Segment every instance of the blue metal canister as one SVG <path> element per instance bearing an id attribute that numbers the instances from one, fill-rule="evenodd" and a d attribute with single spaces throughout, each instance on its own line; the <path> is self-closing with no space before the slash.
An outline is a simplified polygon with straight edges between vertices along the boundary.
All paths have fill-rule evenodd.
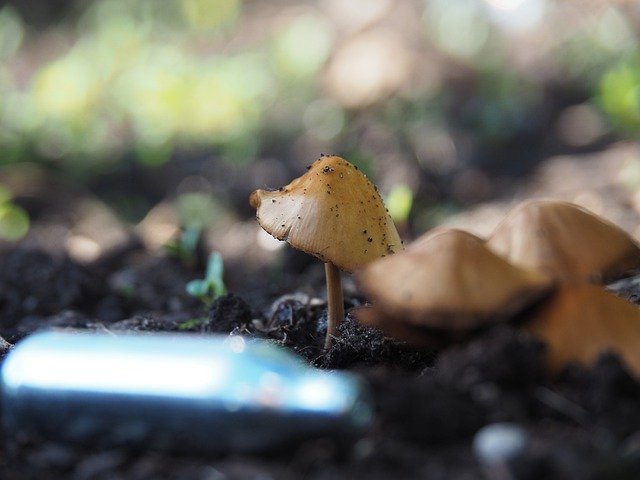
<path id="1" fill-rule="evenodd" d="M 365 387 L 359 378 L 344 372 L 331 372 L 314 369 L 290 352 L 267 341 L 240 337 L 153 333 L 118 334 L 87 332 L 52 331 L 33 335 L 18 343 L 5 360 L 1 372 L 2 414 L 4 427 L 9 434 L 35 434 L 59 440 L 106 445 L 128 445 L 185 451 L 211 452 L 258 451 L 305 438 L 324 436 L 344 437 L 358 435 L 368 426 L 372 414 Z"/>

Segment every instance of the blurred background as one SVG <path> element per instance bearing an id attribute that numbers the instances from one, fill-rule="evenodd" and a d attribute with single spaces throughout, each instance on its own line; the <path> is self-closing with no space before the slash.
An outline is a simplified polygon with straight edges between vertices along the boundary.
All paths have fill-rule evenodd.
<path id="1" fill-rule="evenodd" d="M 337 153 L 360 167 L 378 185 L 403 236 L 407 241 L 443 222 L 486 235 L 515 202 L 535 196 L 562 198 L 583 204 L 637 234 L 640 205 L 640 50 L 640 5 L 637 1 L 559 0 L 302 0 L 28 0 L 0 2 L 0 245 L 4 248 L 20 245 L 67 253 L 78 262 L 90 262 L 134 239 L 152 250 L 179 252 L 182 246 L 201 241 L 207 250 L 219 250 L 227 262 L 259 267 L 282 255 L 282 245 L 261 232 L 247 199 L 254 188 L 278 188 L 298 176 L 322 153 Z"/>

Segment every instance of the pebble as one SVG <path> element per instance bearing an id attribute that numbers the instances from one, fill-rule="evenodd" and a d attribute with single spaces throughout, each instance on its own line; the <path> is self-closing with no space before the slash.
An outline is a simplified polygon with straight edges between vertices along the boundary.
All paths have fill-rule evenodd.
<path id="1" fill-rule="evenodd" d="M 526 447 L 528 442 L 527 434 L 524 428 L 514 423 L 493 423 L 482 428 L 475 434 L 472 445 L 473 451 L 479 462 L 489 465 L 499 463 L 506 463 L 520 455 Z"/>

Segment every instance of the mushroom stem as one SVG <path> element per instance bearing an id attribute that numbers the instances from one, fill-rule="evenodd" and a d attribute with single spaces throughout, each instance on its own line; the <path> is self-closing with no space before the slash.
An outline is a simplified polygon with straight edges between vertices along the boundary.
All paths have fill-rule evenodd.
<path id="1" fill-rule="evenodd" d="M 333 263 L 325 262 L 325 270 L 327 289 L 328 316 L 327 325 L 327 330 L 324 348 L 328 349 L 331 345 L 333 337 L 337 336 L 337 331 L 344 318 L 344 310 L 343 295 L 340 270 Z"/>

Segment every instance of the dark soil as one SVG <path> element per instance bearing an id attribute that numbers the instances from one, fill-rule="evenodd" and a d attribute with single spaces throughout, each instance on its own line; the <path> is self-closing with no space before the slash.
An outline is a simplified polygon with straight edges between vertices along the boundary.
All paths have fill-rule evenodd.
<path id="1" fill-rule="evenodd" d="M 185 282 L 199 275 L 169 257 L 148 255 L 140 248 L 134 248 L 85 267 L 68 259 L 33 250 L 16 250 L 0 253 L 0 334 L 12 344 L 29 333 L 52 326 L 89 329 L 195 332 L 205 335 L 233 333 L 270 339 L 296 352 L 318 368 L 349 369 L 362 375 L 371 387 L 375 413 L 373 425 L 362 437 L 347 443 L 320 437 L 265 454 L 193 455 L 61 444 L 42 438 L 1 438 L 0 479 L 250 479 L 418 478 L 439 479 L 640 479 L 640 385 L 614 356 L 603 356 L 592 369 L 570 366 L 559 376 L 551 378 L 543 368 L 544 346 L 516 326 L 500 325 L 478 334 L 473 339 L 438 352 L 417 350 L 383 337 L 381 333 L 358 324 L 348 315 L 332 348 L 325 352 L 322 348 L 327 316 L 314 265 L 298 276 L 298 291 L 272 296 L 271 303 L 240 289 L 216 300 L 208 310 L 184 292 Z M 521 427 L 526 441 L 516 460 L 499 465 L 480 462 L 471 445 L 477 432 L 486 425 L 505 422 Z M 364 299 L 350 294 L 345 301 L 347 309 L 363 304 Z"/>

